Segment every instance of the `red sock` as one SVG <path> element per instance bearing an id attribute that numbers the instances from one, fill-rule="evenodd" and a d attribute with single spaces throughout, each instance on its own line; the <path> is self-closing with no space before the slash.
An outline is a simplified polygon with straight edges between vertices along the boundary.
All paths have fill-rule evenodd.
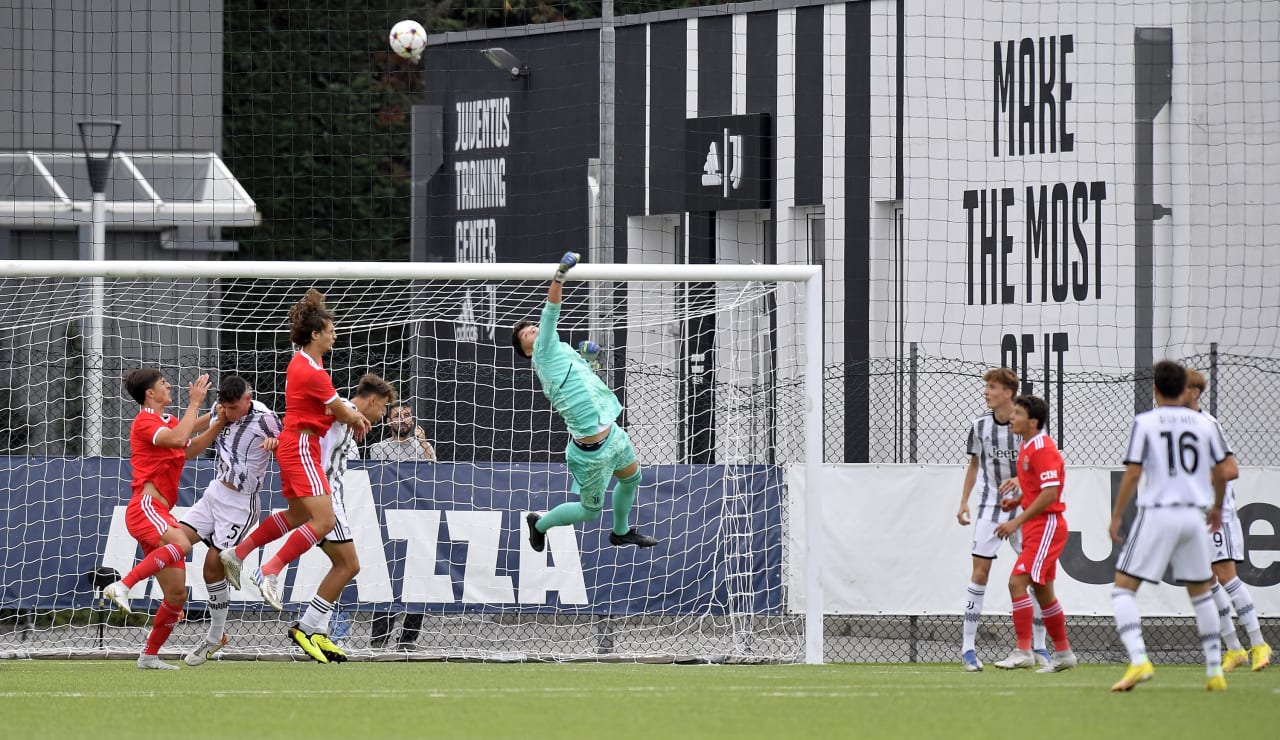
<path id="1" fill-rule="evenodd" d="M 1032 646 L 1034 610 L 1032 599 L 1029 595 L 1016 600 L 1012 604 L 1012 620 L 1014 625 L 1018 650 L 1030 650 Z"/>
<path id="2" fill-rule="evenodd" d="M 180 547 L 175 544 L 169 544 L 164 547 L 154 550 L 121 579 L 126 587 L 131 588 L 138 583 L 153 576 L 161 570 L 183 560 L 185 556 Z"/>
<path id="3" fill-rule="evenodd" d="M 283 512 L 276 512 L 261 522 L 235 549 L 236 556 L 242 559 L 255 549 L 263 546 L 281 537 L 289 531 L 289 526 Z"/>
<path id="4" fill-rule="evenodd" d="M 155 615 L 152 628 L 143 651 L 145 655 L 157 655 L 160 649 L 167 640 L 176 625 L 183 617 L 183 605 L 174 606 L 163 600 Z"/>
<path id="5" fill-rule="evenodd" d="M 269 560 L 261 569 L 265 575 L 277 575 L 287 564 L 291 563 L 317 544 L 321 540 L 308 522 L 295 530 L 274 557 Z"/>
<path id="6" fill-rule="evenodd" d="M 1045 629 L 1053 642 L 1055 651 L 1060 652 L 1070 649 L 1065 622 L 1065 615 L 1059 602 L 1055 600 L 1051 605 L 1042 608 L 1042 616 Z"/>

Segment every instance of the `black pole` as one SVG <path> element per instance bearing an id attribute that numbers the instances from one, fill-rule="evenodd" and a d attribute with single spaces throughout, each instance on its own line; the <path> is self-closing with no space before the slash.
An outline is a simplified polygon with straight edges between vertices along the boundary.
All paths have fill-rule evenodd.
<path id="1" fill-rule="evenodd" d="M 1135 33 L 1135 164 L 1134 189 L 1135 205 L 1135 290 L 1134 369 L 1135 373 L 1134 402 L 1135 414 L 1149 410 L 1153 403 L 1151 369 L 1154 363 L 1153 331 L 1154 313 L 1154 247 L 1153 224 L 1169 212 L 1164 207 L 1153 202 L 1154 148 L 1153 139 L 1154 119 L 1171 99 L 1172 54 L 1173 37 L 1171 28 L 1136 28 Z"/>
<path id="2" fill-rule="evenodd" d="M 1210 398 L 1209 399 L 1209 413 L 1216 417 L 1217 415 L 1218 381 L 1218 364 L 1219 358 L 1218 347 L 1218 343 L 1215 342 L 1210 344 L 1209 387 Z"/>

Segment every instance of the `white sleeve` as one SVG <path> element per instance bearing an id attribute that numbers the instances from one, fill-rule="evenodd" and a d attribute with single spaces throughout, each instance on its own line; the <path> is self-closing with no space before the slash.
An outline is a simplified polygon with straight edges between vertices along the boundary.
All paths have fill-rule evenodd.
<path id="1" fill-rule="evenodd" d="M 1145 436 L 1142 432 L 1139 422 L 1135 419 L 1131 427 L 1130 437 L 1123 462 L 1126 464 L 1142 464 L 1145 456 Z"/>

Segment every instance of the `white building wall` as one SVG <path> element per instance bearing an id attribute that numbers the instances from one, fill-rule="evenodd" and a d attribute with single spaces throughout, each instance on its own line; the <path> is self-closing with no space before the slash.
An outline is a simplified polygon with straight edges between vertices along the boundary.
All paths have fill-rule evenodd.
<path id="1" fill-rule="evenodd" d="M 1268 238 L 1280 198 L 1280 4 L 1257 1 L 1172 3 L 1141 0 L 1103 4 L 931 0 L 907 5 L 905 120 L 905 342 L 917 342 L 925 356 L 961 361 L 954 375 L 931 377 L 920 420 L 935 428 L 962 430 L 964 418 L 981 411 L 979 372 L 985 367 L 1012 363 L 1055 410 L 1061 393 L 1068 439 L 1090 438 L 1090 448 L 1123 445 L 1127 420 L 1112 388 L 1094 384 L 1058 385 L 1058 367 L 1077 378 L 1089 373 L 1118 377 L 1133 372 L 1135 361 L 1135 30 L 1144 27 L 1173 29 L 1173 98 L 1154 122 L 1154 200 L 1173 212 L 1153 225 L 1155 358 L 1206 354 L 1214 341 L 1221 352 L 1275 358 L 1280 309 L 1280 253 L 1270 247 Z M 1042 41 L 1054 40 L 1059 63 L 1051 63 L 1056 104 L 1064 99 L 1063 73 L 1071 86 L 1065 114 L 1074 146 L 1067 152 L 1060 137 L 1041 149 L 1039 116 L 1032 128 L 1035 150 L 1009 153 L 1007 113 L 996 116 L 996 53 L 1031 38 L 1035 62 L 1020 68 L 1016 46 L 1013 96 L 1040 94 Z M 1027 188 L 1085 185 L 1087 197 L 1067 202 L 1066 298 L 1042 297 L 1041 263 L 1033 258 L 1028 278 Z M 965 209 L 965 195 L 1012 188 L 1005 232 L 989 201 L 986 230 L 1010 241 L 999 243 L 994 280 L 989 264 L 983 293 L 980 238 L 980 208 Z M 1233 423 L 1251 430 L 1266 430 L 1268 410 L 1235 403 Z M 875 132 L 893 120 L 892 97 L 873 81 Z M 920 459 L 947 459 L 960 444 L 941 431 Z M 872 271 L 874 301 L 892 300 L 891 267 Z M 875 44 L 893 44 L 889 23 L 874 23 Z M 873 340 L 873 353 L 891 358 L 893 342 Z M 874 307 L 875 320 L 894 316 L 892 307 Z M 1074 46 L 1061 66 L 1062 41 L 1068 35 Z M 1093 200 L 1093 183 L 1105 183 L 1106 197 Z M 873 337 L 892 337 L 889 325 L 873 327 Z M 893 13 L 894 3 L 880 2 L 873 14 Z M 1064 337 L 1069 349 L 1053 350 Z"/>

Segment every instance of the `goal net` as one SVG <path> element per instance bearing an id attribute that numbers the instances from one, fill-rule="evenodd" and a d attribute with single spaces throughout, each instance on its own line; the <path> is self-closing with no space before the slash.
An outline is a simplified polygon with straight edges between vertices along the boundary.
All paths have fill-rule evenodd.
<path id="1" fill-rule="evenodd" d="M 786 499 L 788 475 L 802 474 L 816 424 L 819 328 L 803 299 L 819 282 L 817 267 L 579 266 L 567 284 L 559 332 L 566 343 L 590 339 L 603 346 L 598 373 L 625 405 L 619 423 L 634 441 L 643 475 L 631 523 L 662 542 L 653 549 L 612 547 L 608 505 L 600 520 L 551 530 L 546 553 L 532 551 L 523 525 L 526 512 L 544 512 L 572 497 L 563 453 L 569 438 L 526 361 L 515 357 L 508 339 L 517 319 L 537 319 L 551 270 L 541 265 L 467 265 L 0 262 L 0 430 L 0 533 L 3 543 L 0 650 L 16 655 L 137 652 L 161 592 L 154 578 L 134 588 L 135 615 L 127 620 L 103 604 L 98 589 L 135 564 L 140 552 L 123 524 L 129 494 L 129 426 L 138 408 L 122 389 L 122 375 L 140 366 L 157 367 L 174 386 L 173 414 L 186 408 L 188 383 L 200 374 L 244 376 L 261 402 L 284 415 L 284 372 L 290 359 L 287 308 L 313 286 L 323 292 L 337 317 L 338 344 L 325 361 L 338 390 L 348 396 L 360 375 L 373 371 L 392 383 L 433 448 L 437 460 L 370 460 L 370 447 L 393 433 L 389 423 L 376 424 L 346 473 L 346 508 L 362 569 L 337 606 L 333 634 L 353 656 L 519 660 L 657 660 L 798 661 L 806 657 L 806 624 L 786 596 L 799 574 L 791 553 L 806 541 Z M 317 549 L 282 573 L 284 613 L 267 608 L 251 583 L 232 593 L 229 657 L 288 655 L 285 631 L 310 601 L 329 562 Z M 164 649 L 185 652 L 204 635 L 206 591 L 201 571 L 207 549 L 199 544 L 186 567 L 190 595 L 186 618 Z M 178 520 L 215 476 L 211 449 L 183 470 Z M 260 496 L 264 509 L 284 507 L 274 462 Z"/>

